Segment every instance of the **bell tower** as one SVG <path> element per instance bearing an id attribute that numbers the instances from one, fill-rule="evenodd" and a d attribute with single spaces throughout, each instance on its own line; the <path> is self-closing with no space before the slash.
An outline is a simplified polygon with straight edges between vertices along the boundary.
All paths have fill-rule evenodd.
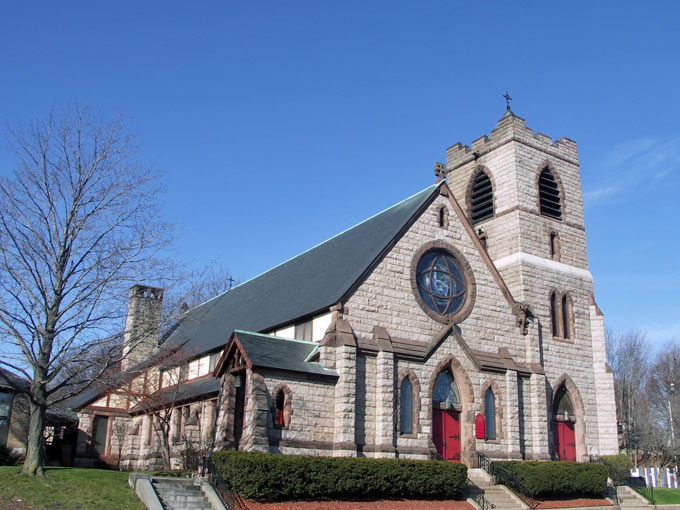
<path id="1" fill-rule="evenodd" d="M 583 419 L 575 419 L 576 460 L 582 460 L 591 454 L 604 454 L 617 448 L 612 374 L 607 370 L 603 318 L 594 300 L 593 278 L 588 268 L 579 162 L 576 142 L 564 137 L 556 140 L 527 128 L 525 120 L 515 115 L 509 107 L 489 135 L 476 139 L 468 147 L 459 143 L 448 148 L 446 168 L 450 188 L 485 244 L 488 252 L 516 300 L 530 305 L 534 318 L 525 342 L 526 362 L 540 365 L 544 371 L 548 397 L 555 398 L 560 377 L 568 376 L 574 383 L 569 397 L 573 400 L 582 399 L 586 415 L 597 417 L 586 429 Z M 552 415 L 552 401 L 531 404 L 531 420 L 547 419 L 550 430 L 556 429 L 558 417 Z M 551 431 L 551 454 L 555 454 Z"/>

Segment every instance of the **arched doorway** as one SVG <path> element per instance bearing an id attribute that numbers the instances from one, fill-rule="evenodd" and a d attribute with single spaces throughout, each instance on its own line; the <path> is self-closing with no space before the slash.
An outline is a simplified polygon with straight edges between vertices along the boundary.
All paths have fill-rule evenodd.
<path id="1" fill-rule="evenodd" d="M 572 462 L 576 461 L 576 434 L 575 436 L 576 415 L 573 403 L 568 391 L 564 383 L 562 383 L 555 393 L 552 412 L 554 456 L 560 461 L 567 461 Z"/>
<path id="2" fill-rule="evenodd" d="M 460 404 L 459 393 L 450 370 L 447 368 L 439 373 L 435 381 L 432 394 L 432 439 L 438 454 L 446 461 L 460 462 Z"/>

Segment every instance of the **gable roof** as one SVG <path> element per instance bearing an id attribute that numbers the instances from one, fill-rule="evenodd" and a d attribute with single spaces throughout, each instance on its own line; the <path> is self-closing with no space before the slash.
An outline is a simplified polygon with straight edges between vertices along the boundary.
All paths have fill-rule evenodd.
<path id="1" fill-rule="evenodd" d="M 237 329 L 260 332 L 265 331 L 326 309 L 339 301 L 368 272 L 394 239 L 404 232 L 416 216 L 436 198 L 439 185 L 435 184 L 401 202 L 274 268 L 188 311 L 164 341 L 165 346 L 180 346 L 184 352 L 194 355 L 214 350 L 226 344 L 231 333 Z"/>
<path id="2" fill-rule="evenodd" d="M 30 386 L 30 382 L 26 379 L 11 372 L 1 367 L 0 368 L 0 388 L 7 388 L 12 390 L 24 392 L 28 390 Z"/>
<path id="3" fill-rule="evenodd" d="M 290 339 L 240 330 L 235 330 L 232 336 L 232 340 L 237 342 L 242 348 L 248 363 L 250 367 L 269 368 L 280 370 L 337 377 L 337 372 L 323 367 L 320 363 L 307 361 L 312 358 L 319 347 L 318 343 L 294 339 Z"/>

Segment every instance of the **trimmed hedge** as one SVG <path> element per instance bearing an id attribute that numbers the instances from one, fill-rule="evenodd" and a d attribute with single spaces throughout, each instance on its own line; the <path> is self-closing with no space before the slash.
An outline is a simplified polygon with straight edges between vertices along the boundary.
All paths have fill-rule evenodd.
<path id="1" fill-rule="evenodd" d="M 438 461 L 423 461 L 392 459 L 374 459 L 347 457 L 321 457 L 239 452 L 221 452 L 213 454 L 213 459 L 223 477 L 242 497 L 259 500 L 342 499 L 353 499 L 395 497 L 414 498 L 419 497 L 456 499 L 461 497 L 467 478 L 467 467 L 461 464 Z"/>
<path id="2" fill-rule="evenodd" d="M 606 467 L 610 478 L 618 484 L 631 477 L 630 471 L 633 467 L 632 462 L 628 456 L 624 454 L 618 454 L 620 455 L 603 456 L 598 460 Z"/>
<path id="3" fill-rule="evenodd" d="M 505 461 L 495 463 L 520 479 L 525 486 L 534 492 L 535 497 L 540 498 L 581 497 L 598 495 L 607 490 L 607 469 L 603 464 L 589 463 L 565 462 L 513 461 Z M 498 483 L 505 483 L 501 476 L 497 476 Z"/>

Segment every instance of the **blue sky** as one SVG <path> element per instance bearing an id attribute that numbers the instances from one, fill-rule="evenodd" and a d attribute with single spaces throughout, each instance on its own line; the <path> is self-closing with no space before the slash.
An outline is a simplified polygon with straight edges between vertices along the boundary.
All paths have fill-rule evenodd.
<path id="1" fill-rule="evenodd" d="M 502 94 L 509 89 L 514 110 L 531 128 L 555 138 L 566 136 L 579 143 L 590 270 L 595 277 L 596 299 L 614 330 L 643 329 L 655 342 L 680 336 L 680 273 L 677 266 L 679 248 L 680 184 L 680 75 L 678 23 L 680 2 L 357 2 L 291 2 L 4 2 L 0 19 L 0 114 L 9 126 L 43 117 L 53 105 L 85 100 L 108 118 L 120 113 L 130 118 L 129 129 L 144 143 L 139 158 L 166 174 L 165 216 L 182 227 L 178 243 L 179 255 L 198 268 L 216 259 L 240 280 L 248 279 L 433 183 L 432 162 L 444 161 L 446 147 L 488 134 L 505 110 Z M 1 147 L 0 174 L 9 173 L 13 158 Z"/>

